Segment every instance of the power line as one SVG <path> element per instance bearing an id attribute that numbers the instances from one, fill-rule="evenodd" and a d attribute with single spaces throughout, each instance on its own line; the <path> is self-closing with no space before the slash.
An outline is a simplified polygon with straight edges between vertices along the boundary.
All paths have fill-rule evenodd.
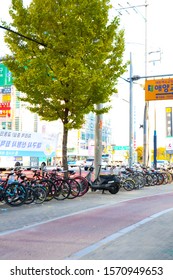
<path id="1" fill-rule="evenodd" d="M 140 10 L 136 8 L 138 8 L 145 7 L 149 5 L 145 3 L 146 4 L 136 5 L 132 5 L 128 2 L 126 2 L 127 6 L 122 6 L 122 5 L 118 3 L 118 6 L 121 8 L 114 8 L 116 7 L 112 8 L 120 14 L 118 15 L 122 15 L 120 16 L 124 15 L 121 13 L 124 11 L 130 15 L 131 14 L 127 11 L 131 9 L 137 14 L 139 14 L 146 22 L 146 19 L 144 15 L 139 11 Z"/>
<path id="2" fill-rule="evenodd" d="M 47 47 L 47 45 L 46 44 L 39 41 L 37 41 L 37 40 L 22 34 L 9 28 L 5 27 L 0 25 L 0 28 L 13 33 L 21 37 L 34 42 L 42 46 Z"/>

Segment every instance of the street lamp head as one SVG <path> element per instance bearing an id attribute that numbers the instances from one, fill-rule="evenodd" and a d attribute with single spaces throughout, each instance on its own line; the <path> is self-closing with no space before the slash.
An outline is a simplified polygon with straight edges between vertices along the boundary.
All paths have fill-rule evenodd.
<path id="1" fill-rule="evenodd" d="M 139 75 L 134 75 L 131 79 L 133 80 L 131 81 L 139 80 L 141 77 Z"/>
<path id="2" fill-rule="evenodd" d="M 140 79 L 142 78 L 138 75 L 133 75 L 132 77 L 127 79 L 126 81 L 130 82 L 131 81 L 135 81 Z M 125 79 L 124 78 L 124 80 L 125 80 Z"/>

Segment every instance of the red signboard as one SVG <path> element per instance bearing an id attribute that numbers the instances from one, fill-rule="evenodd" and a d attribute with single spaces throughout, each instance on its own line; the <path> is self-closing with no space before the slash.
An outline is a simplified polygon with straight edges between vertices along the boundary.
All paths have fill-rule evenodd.
<path id="1" fill-rule="evenodd" d="M 1 103 L 0 104 L 0 117 L 10 117 L 11 115 L 11 109 L 10 102 L 3 102 Z"/>

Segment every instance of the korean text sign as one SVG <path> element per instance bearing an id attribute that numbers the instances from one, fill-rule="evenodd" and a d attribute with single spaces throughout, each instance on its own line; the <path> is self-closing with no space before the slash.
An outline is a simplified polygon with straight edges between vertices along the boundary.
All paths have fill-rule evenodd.
<path id="1" fill-rule="evenodd" d="M 146 101 L 159 100 L 166 100 L 173 99 L 173 78 L 168 78 L 164 79 L 160 79 L 146 80 L 145 85 L 145 99 Z"/>

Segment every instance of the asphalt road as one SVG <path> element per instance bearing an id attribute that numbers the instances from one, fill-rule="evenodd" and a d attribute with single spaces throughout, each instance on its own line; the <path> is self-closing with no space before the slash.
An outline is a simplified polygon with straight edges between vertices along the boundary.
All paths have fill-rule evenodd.
<path id="1" fill-rule="evenodd" d="M 143 189 L 129 192 L 121 190 L 115 195 L 108 193 L 103 194 L 100 192 L 88 192 L 85 196 L 71 200 L 45 202 L 41 205 L 24 205 L 17 208 L 13 208 L 6 205 L 0 205 L 0 260 L 7 260 L 90 260 L 172 260 L 173 258 L 173 229 L 172 225 L 173 215 L 173 184 L 170 185 L 147 187 Z"/>

